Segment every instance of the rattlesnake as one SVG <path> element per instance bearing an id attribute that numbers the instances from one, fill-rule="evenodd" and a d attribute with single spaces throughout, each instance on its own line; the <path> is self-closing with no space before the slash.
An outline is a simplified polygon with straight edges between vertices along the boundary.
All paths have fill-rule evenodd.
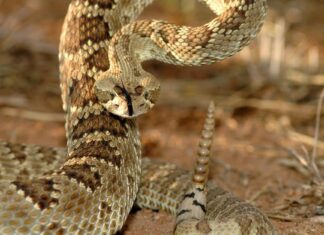
<path id="1" fill-rule="evenodd" d="M 211 184 L 206 185 L 208 193 L 205 199 L 206 158 L 209 154 L 211 113 L 207 121 L 195 173 L 191 181 L 192 174 L 171 164 L 155 162 L 146 158 L 142 159 L 138 132 L 135 117 L 150 110 L 156 102 L 159 91 L 159 82 L 150 74 L 144 71 L 140 64 L 143 60 L 154 59 L 178 65 L 196 65 L 212 63 L 232 55 L 250 42 L 260 29 L 266 12 L 266 0 L 203 0 L 218 15 L 215 19 L 200 27 L 175 26 L 166 22 L 153 20 L 133 21 L 152 0 L 72 0 L 63 27 L 60 46 L 60 67 L 63 107 L 66 112 L 66 121 L 67 149 L 51 148 L 1 142 L 0 147 L 0 234 L 114 234 L 121 229 L 135 200 L 138 206 L 164 210 L 178 215 L 176 232 L 180 234 L 234 234 L 241 235 L 264 234 L 275 234 L 275 230 L 267 219 L 259 210 Z"/>

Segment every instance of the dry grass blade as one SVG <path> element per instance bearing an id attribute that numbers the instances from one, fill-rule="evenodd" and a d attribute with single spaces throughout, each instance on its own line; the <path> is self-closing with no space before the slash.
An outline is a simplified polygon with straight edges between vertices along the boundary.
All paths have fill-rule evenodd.
<path id="1" fill-rule="evenodd" d="M 324 96 L 324 89 L 323 89 L 320 95 L 319 101 L 317 109 L 316 120 L 315 132 L 314 137 L 314 142 L 313 149 L 310 161 L 311 166 L 314 171 L 315 174 L 319 181 L 319 182 L 323 182 L 323 180 L 316 163 L 317 151 L 317 149 L 319 138 L 320 120 L 322 107 Z"/>
<path id="2" fill-rule="evenodd" d="M 316 163 L 318 145 L 319 141 L 319 137 L 320 121 L 322 107 L 324 96 L 324 89 L 323 89 L 320 96 L 317 108 L 316 118 L 315 135 L 314 133 L 313 148 L 311 156 L 308 151 L 305 147 L 306 146 L 302 145 L 301 149 L 303 152 L 303 154 L 299 154 L 296 150 L 292 149 L 289 150 L 302 166 L 306 168 L 313 177 L 314 184 L 321 185 L 324 183 L 320 172 Z"/>
<path id="3" fill-rule="evenodd" d="M 270 77 L 277 79 L 280 75 L 284 52 L 285 48 L 286 34 L 286 24 L 284 19 L 279 19 L 276 25 L 275 26 L 275 36 L 273 44 L 273 51 L 270 63 L 269 72 Z"/>
<path id="4" fill-rule="evenodd" d="M 300 85 L 305 85 L 320 86 L 324 86 L 324 75 L 322 74 L 317 74 L 309 76 L 305 76 L 305 73 L 301 72 L 297 70 L 288 70 L 286 73 L 286 78 L 287 80 Z"/>
<path id="5" fill-rule="evenodd" d="M 309 146 L 313 146 L 314 138 L 314 137 L 306 135 L 302 133 L 297 132 L 293 130 L 289 130 L 287 131 L 289 139 L 292 139 L 297 140 L 301 143 Z M 318 139 L 317 148 L 322 149 L 324 149 L 324 142 L 319 140 Z"/>
<path id="6" fill-rule="evenodd" d="M 264 185 L 261 189 L 256 191 L 250 198 L 248 201 L 250 203 L 251 203 L 255 202 L 258 198 L 267 193 L 271 191 L 270 190 L 269 183 L 268 183 Z"/>
<path id="7" fill-rule="evenodd" d="M 283 221 L 288 222 L 296 221 L 297 219 L 297 218 L 290 216 L 292 215 L 288 215 L 272 214 L 267 214 L 268 217 L 274 219 Z"/>

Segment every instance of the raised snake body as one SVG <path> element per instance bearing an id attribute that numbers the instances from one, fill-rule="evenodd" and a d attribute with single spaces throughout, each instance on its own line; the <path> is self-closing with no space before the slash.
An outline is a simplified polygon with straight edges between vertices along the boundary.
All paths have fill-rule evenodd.
<path id="1" fill-rule="evenodd" d="M 63 107 L 66 113 L 67 150 L 17 144 L 0 143 L 0 234 L 114 234 L 121 229 L 135 200 L 138 206 L 166 210 L 175 215 L 181 202 L 178 224 L 176 232 L 180 234 L 234 234 L 241 235 L 264 234 L 275 234 L 273 227 L 265 216 L 256 208 L 239 200 L 216 186 L 207 185 L 206 213 L 200 219 L 189 213 L 182 219 L 181 215 L 196 210 L 195 205 L 186 205 L 186 198 L 192 198 L 203 209 L 204 205 L 200 203 L 199 188 L 190 189 L 193 183 L 191 174 L 171 164 L 154 162 L 148 159 L 142 160 L 138 130 L 135 119 L 128 119 L 146 112 L 154 105 L 158 95 L 159 83 L 153 76 L 144 71 L 140 65 L 141 61 L 149 59 L 156 59 L 169 63 L 188 65 L 196 65 L 214 62 L 234 54 L 249 42 L 259 30 L 264 19 L 266 6 L 265 0 L 209 0 L 205 1 L 218 16 L 204 26 L 193 28 L 173 25 L 159 21 L 133 21 L 152 0 L 72 0 L 62 29 L 60 48 L 60 66 Z M 205 157 L 206 151 L 201 150 L 200 157 Z M 199 172 L 202 168 L 198 165 L 195 169 Z M 184 196 L 190 190 L 189 196 Z"/>

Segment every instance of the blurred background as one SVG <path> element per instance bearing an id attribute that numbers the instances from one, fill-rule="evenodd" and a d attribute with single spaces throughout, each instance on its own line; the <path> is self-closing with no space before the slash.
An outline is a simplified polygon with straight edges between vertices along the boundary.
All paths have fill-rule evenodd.
<path id="1" fill-rule="evenodd" d="M 161 80 L 162 90 L 159 103 L 149 114 L 139 118 L 144 154 L 157 159 L 173 162 L 187 169 L 192 169 L 195 157 L 195 151 L 206 108 L 210 100 L 214 101 L 217 107 L 216 137 L 214 141 L 211 180 L 244 199 L 253 203 L 267 213 L 277 227 L 280 234 L 324 234 L 324 185 L 323 181 L 324 169 L 324 124 L 320 125 L 323 111 L 319 106 L 323 94 L 324 76 L 323 58 L 324 44 L 324 0 L 268 0 L 269 10 L 267 19 L 262 31 L 251 45 L 233 57 L 212 65 L 197 67 L 180 67 L 154 62 L 145 63 L 145 68 Z M 0 0 L 0 140 L 65 147 L 64 115 L 61 108 L 57 55 L 60 31 L 69 0 Z M 157 1 L 145 10 L 140 18 L 153 18 L 166 20 L 177 24 L 200 25 L 214 17 L 207 7 L 195 0 L 164 0 Z M 125 228 L 125 234 L 161 234 L 168 234 L 172 233 L 173 219 L 168 215 L 145 210 L 132 215 Z"/>

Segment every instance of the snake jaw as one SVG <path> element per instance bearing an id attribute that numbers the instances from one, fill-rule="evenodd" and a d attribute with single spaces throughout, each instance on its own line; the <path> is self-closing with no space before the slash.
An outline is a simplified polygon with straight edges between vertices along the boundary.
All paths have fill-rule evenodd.
<path id="1" fill-rule="evenodd" d="M 146 110 L 153 108 L 154 104 L 149 101 L 147 101 L 144 105 L 143 104 L 141 109 L 135 107 L 132 101 L 132 103 L 131 103 L 126 99 L 123 97 L 117 96 L 112 100 L 107 101 L 109 102 L 102 103 L 106 110 L 111 113 L 118 116 L 125 118 L 134 118 L 138 116 L 147 112 Z M 137 103 L 135 98 L 135 104 Z"/>
<path id="2" fill-rule="evenodd" d="M 107 101 L 109 102 L 103 103 L 102 103 L 106 110 L 109 111 L 109 112 L 121 117 L 127 118 L 129 115 L 128 107 L 127 102 L 123 99 L 117 96 L 112 100 Z"/>

